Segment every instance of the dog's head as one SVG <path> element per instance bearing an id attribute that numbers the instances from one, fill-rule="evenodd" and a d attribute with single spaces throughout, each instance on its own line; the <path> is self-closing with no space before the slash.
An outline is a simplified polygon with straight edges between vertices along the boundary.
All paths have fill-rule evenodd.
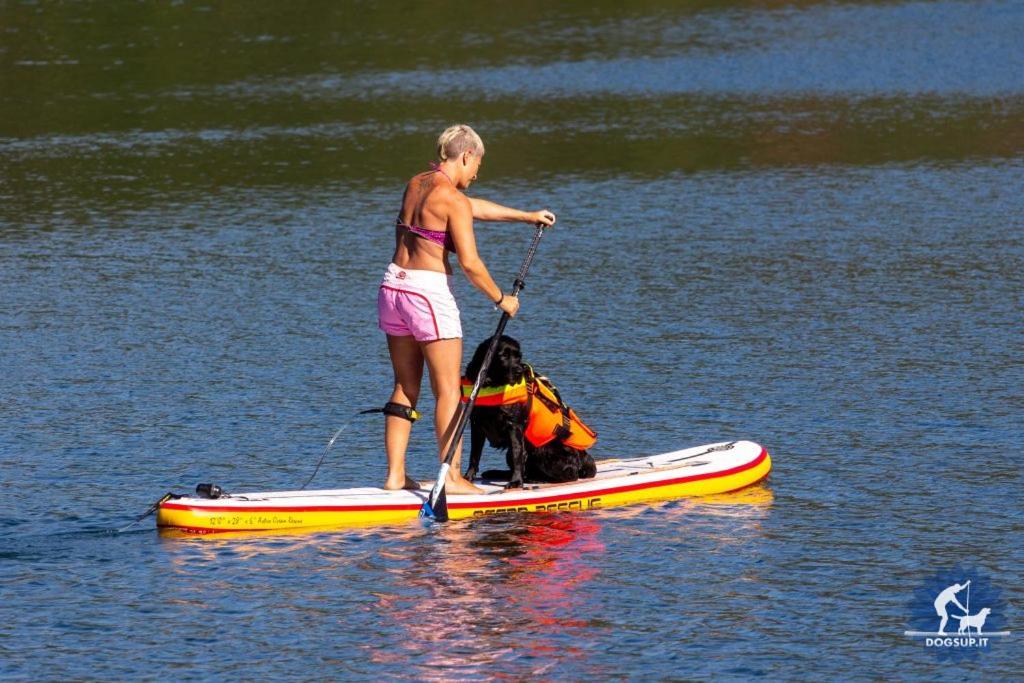
<path id="1" fill-rule="evenodd" d="M 519 342 L 508 336 L 502 334 L 485 376 L 484 386 L 501 386 L 507 384 L 514 384 L 520 381 L 525 373 L 522 358 L 521 348 Z M 479 344 L 471 360 L 467 365 L 465 376 L 471 381 L 475 381 L 479 373 L 488 348 L 494 337 L 485 340 Z"/>
<path id="2" fill-rule="evenodd" d="M 986 608 L 981 609 L 978 614 L 982 616 L 987 618 L 987 617 L 991 612 L 991 608 L 986 607 Z"/>

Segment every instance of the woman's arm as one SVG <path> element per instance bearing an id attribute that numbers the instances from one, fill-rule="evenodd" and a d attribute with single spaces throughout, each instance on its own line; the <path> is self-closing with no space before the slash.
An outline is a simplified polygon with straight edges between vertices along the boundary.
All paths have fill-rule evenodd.
<path id="1" fill-rule="evenodd" d="M 554 224 L 556 219 L 555 215 L 547 210 L 528 212 L 504 206 L 484 199 L 467 197 L 472 209 L 472 218 L 483 221 L 498 221 L 511 222 L 515 221 L 550 226 Z"/>
<path id="2" fill-rule="evenodd" d="M 471 283 L 504 311 L 514 316 L 519 307 L 518 298 L 504 294 L 494 281 L 477 251 L 473 229 L 473 218 L 470 202 L 467 197 L 460 194 L 454 197 L 448 214 L 448 228 L 453 240 L 459 264 Z"/>

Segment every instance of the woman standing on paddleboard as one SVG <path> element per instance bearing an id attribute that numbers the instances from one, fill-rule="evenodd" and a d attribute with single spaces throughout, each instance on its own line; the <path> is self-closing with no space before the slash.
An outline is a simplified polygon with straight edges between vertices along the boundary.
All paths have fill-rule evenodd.
<path id="1" fill-rule="evenodd" d="M 514 221 L 551 226 L 556 216 L 548 210 L 526 212 L 467 196 L 462 192 L 476 180 L 484 154 L 483 140 L 468 125 L 452 125 L 437 140 L 439 162 L 432 165 L 432 170 L 412 177 L 406 188 L 395 228 L 396 248 L 380 287 L 378 298 L 379 326 L 385 332 L 395 378 L 394 389 L 385 410 L 385 445 L 389 469 L 384 489 L 419 488 L 405 473 L 405 456 L 420 391 L 424 365 L 428 368 L 431 387 L 436 400 L 435 428 L 441 460 L 447 449 L 461 395 L 462 332 L 459 311 L 451 290 L 452 268 L 448 258 L 453 252 L 468 280 L 503 311 L 514 317 L 519 307 L 518 298 L 504 293 L 493 280 L 478 253 L 473 228 L 473 218 L 486 221 Z M 454 458 L 445 487 L 449 494 L 482 492 L 460 474 L 461 447 Z"/>

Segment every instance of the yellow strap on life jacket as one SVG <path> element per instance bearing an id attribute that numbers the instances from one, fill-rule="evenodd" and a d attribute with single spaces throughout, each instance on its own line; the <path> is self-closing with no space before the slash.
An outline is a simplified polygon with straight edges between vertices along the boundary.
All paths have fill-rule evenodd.
<path id="1" fill-rule="evenodd" d="M 496 387 L 482 387 L 477 396 L 476 405 L 485 406 L 499 406 L 525 402 L 527 398 L 527 385 L 525 376 L 518 383 L 504 385 Z M 462 403 L 468 403 L 474 383 L 464 376 L 461 383 L 462 387 Z"/>

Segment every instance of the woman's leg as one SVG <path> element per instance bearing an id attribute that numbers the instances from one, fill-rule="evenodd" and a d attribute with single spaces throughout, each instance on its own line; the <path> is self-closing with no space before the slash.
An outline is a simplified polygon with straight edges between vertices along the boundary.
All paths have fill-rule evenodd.
<path id="1" fill-rule="evenodd" d="M 395 380 L 394 389 L 388 401 L 415 408 L 419 397 L 422 377 L 424 360 L 419 343 L 411 336 L 395 336 L 388 334 L 387 339 Z M 418 488 L 418 484 L 407 476 L 405 470 L 405 457 L 411 431 L 412 423 L 405 418 L 385 414 L 385 445 L 388 467 L 384 489 Z"/>
<path id="2" fill-rule="evenodd" d="M 425 342 L 420 346 L 428 367 L 431 386 L 436 399 L 435 418 L 435 429 L 442 462 L 452 439 L 454 428 L 454 417 L 457 413 L 461 396 L 461 377 L 462 339 L 456 338 Z M 464 478 L 461 473 L 461 438 L 445 484 L 446 492 L 455 494 L 482 493 L 483 491 Z"/>

